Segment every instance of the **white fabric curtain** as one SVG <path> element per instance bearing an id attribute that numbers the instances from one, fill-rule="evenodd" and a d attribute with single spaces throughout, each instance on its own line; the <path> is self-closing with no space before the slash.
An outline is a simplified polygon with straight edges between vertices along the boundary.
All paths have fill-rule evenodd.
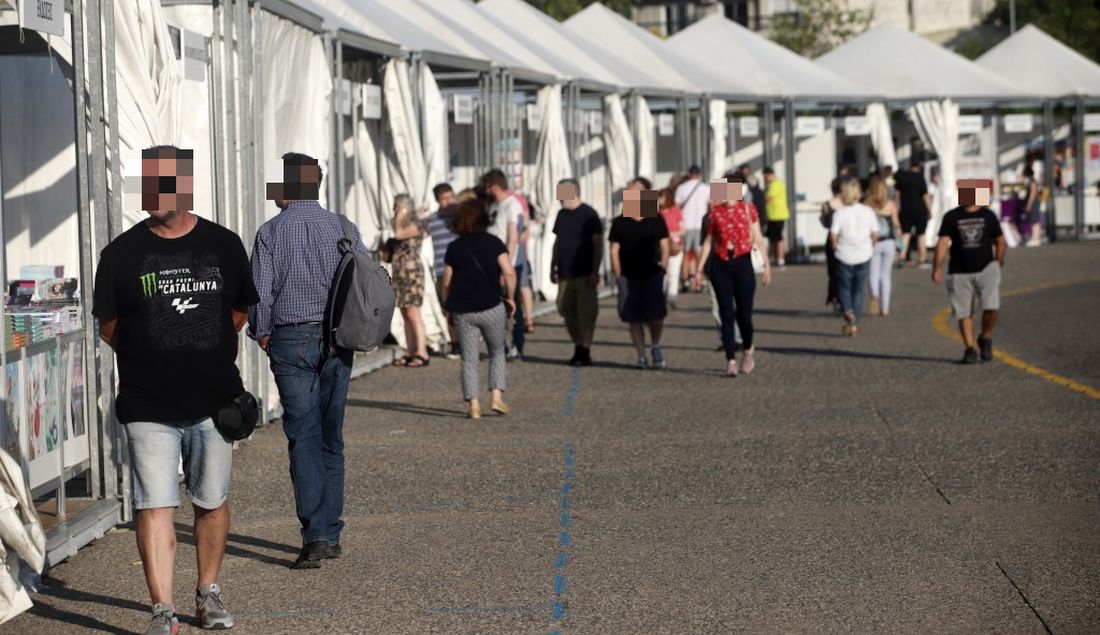
<path id="1" fill-rule="evenodd" d="M 556 185 L 559 180 L 573 176 L 565 133 L 562 107 L 561 84 L 541 88 L 536 99 L 541 118 L 534 174 L 530 188 L 530 193 L 536 206 L 543 211 L 546 219 L 542 226 L 542 234 L 534 238 L 539 242 L 537 250 L 539 255 L 538 278 L 537 286 L 548 299 L 556 297 L 557 287 L 550 279 L 551 246 L 554 239 L 552 231 L 560 206 L 556 198 Z"/>
<path id="2" fill-rule="evenodd" d="M 618 94 L 610 94 L 603 97 L 603 137 L 611 178 L 612 188 L 616 190 L 626 186 L 629 180 L 634 177 L 633 171 L 635 160 L 634 140 L 626 119 L 621 98 Z"/>
<path id="3" fill-rule="evenodd" d="M 896 172 L 898 165 L 893 139 L 889 113 L 884 104 L 879 102 L 869 104 L 866 108 L 865 115 L 869 120 L 871 142 L 876 154 L 877 164 L 880 169 L 886 166 L 892 166 Z"/>
<path id="4" fill-rule="evenodd" d="M 958 203 L 956 183 L 956 167 L 959 127 L 959 106 L 950 99 L 939 101 L 921 101 L 908 109 L 907 114 L 919 131 L 921 136 L 937 153 L 940 170 L 940 183 L 925 237 L 926 243 L 931 243 L 935 240 L 944 211 L 954 208 Z"/>
<path id="5" fill-rule="evenodd" d="M 656 177 L 656 147 L 657 143 L 656 136 L 655 121 L 645 98 L 638 94 L 634 97 L 635 119 L 636 128 L 635 135 L 637 142 L 636 149 L 639 175 L 652 179 Z"/>
<path id="6" fill-rule="evenodd" d="M 159 2 L 151 0 L 115 3 L 115 40 L 116 70 L 115 83 L 118 99 L 118 121 L 119 151 L 126 171 L 138 170 L 133 177 L 140 177 L 140 153 L 143 148 L 164 144 L 179 145 L 181 136 L 181 108 L 180 89 L 182 70 L 175 57 L 167 24 Z M 142 209 L 131 209 L 124 203 L 123 226 L 129 227 L 146 217 Z M 204 103 L 201 107 L 205 112 L 208 106 Z"/>
<path id="7" fill-rule="evenodd" d="M 424 63 L 421 67 L 420 78 L 423 114 L 424 146 L 424 153 L 426 176 L 424 190 L 428 206 L 432 208 L 436 207 L 430 188 L 447 179 L 449 154 L 446 104 L 430 67 Z"/>
<path id="8" fill-rule="evenodd" d="M 710 99 L 708 105 L 709 123 L 711 138 L 709 162 L 710 168 L 710 178 L 719 180 L 726 172 L 728 167 L 726 163 L 728 127 L 727 116 L 727 101 L 719 99 Z"/>

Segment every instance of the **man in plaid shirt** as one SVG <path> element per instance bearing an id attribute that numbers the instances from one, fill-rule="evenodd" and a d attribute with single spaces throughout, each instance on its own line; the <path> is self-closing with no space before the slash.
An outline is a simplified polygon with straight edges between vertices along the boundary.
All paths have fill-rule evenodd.
<path id="1" fill-rule="evenodd" d="M 274 200 L 282 212 L 259 228 L 250 265 L 261 301 L 249 311 L 249 334 L 267 352 L 283 406 L 283 427 L 289 443 L 290 468 L 303 544 L 293 569 L 319 568 L 322 560 L 339 557 L 344 494 L 344 463 L 342 430 L 353 355 L 351 350 L 326 351 L 322 336 L 322 325 L 332 280 L 341 257 L 336 244 L 344 236 L 338 218 L 317 203 L 322 174 L 318 161 L 301 153 L 284 154 L 284 183 L 268 183 L 267 200 Z M 359 250 L 366 252 L 357 227 L 353 238 Z"/>

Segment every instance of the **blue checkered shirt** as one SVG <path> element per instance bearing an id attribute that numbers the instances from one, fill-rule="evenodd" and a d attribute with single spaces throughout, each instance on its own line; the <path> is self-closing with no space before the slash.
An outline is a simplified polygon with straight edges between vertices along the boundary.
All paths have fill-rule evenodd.
<path id="1" fill-rule="evenodd" d="M 261 300 L 249 310 L 249 335 L 255 339 L 270 335 L 276 326 L 306 322 L 319 322 L 323 319 L 331 283 L 341 258 L 336 244 L 343 236 L 342 227 L 336 215 L 323 208 L 315 201 L 295 201 L 275 217 L 262 225 L 257 232 L 251 260 L 252 275 Z M 358 250 L 367 253 L 357 226 L 354 237 Z"/>

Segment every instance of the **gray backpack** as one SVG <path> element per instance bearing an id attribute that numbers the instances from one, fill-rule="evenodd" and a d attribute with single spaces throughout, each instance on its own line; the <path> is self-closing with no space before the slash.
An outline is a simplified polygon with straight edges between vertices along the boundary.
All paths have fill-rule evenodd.
<path id="1" fill-rule="evenodd" d="M 352 223 L 345 216 L 337 215 L 343 230 L 343 237 L 338 243 L 341 259 L 334 276 L 325 317 L 326 344 L 332 349 L 336 347 L 358 351 L 369 352 L 378 347 L 389 333 L 395 306 L 395 296 L 389 275 L 371 256 L 356 249 L 355 234 Z"/>

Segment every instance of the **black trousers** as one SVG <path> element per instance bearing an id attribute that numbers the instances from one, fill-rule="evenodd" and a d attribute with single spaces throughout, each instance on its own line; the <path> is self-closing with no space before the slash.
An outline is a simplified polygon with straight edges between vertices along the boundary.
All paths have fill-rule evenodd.
<path id="1" fill-rule="evenodd" d="M 825 246 L 825 252 L 827 268 L 828 283 L 826 304 L 830 304 L 838 301 L 838 261 L 836 257 L 834 248 L 832 246 L 831 241 L 827 239 Z"/>
<path id="2" fill-rule="evenodd" d="M 735 358 L 735 322 L 740 331 L 742 341 L 745 349 L 753 347 L 753 327 L 752 316 L 756 279 L 749 253 L 724 261 L 716 257 L 712 258 L 710 265 L 711 273 L 711 281 L 716 295 L 721 323 L 722 341 L 727 360 Z"/>

